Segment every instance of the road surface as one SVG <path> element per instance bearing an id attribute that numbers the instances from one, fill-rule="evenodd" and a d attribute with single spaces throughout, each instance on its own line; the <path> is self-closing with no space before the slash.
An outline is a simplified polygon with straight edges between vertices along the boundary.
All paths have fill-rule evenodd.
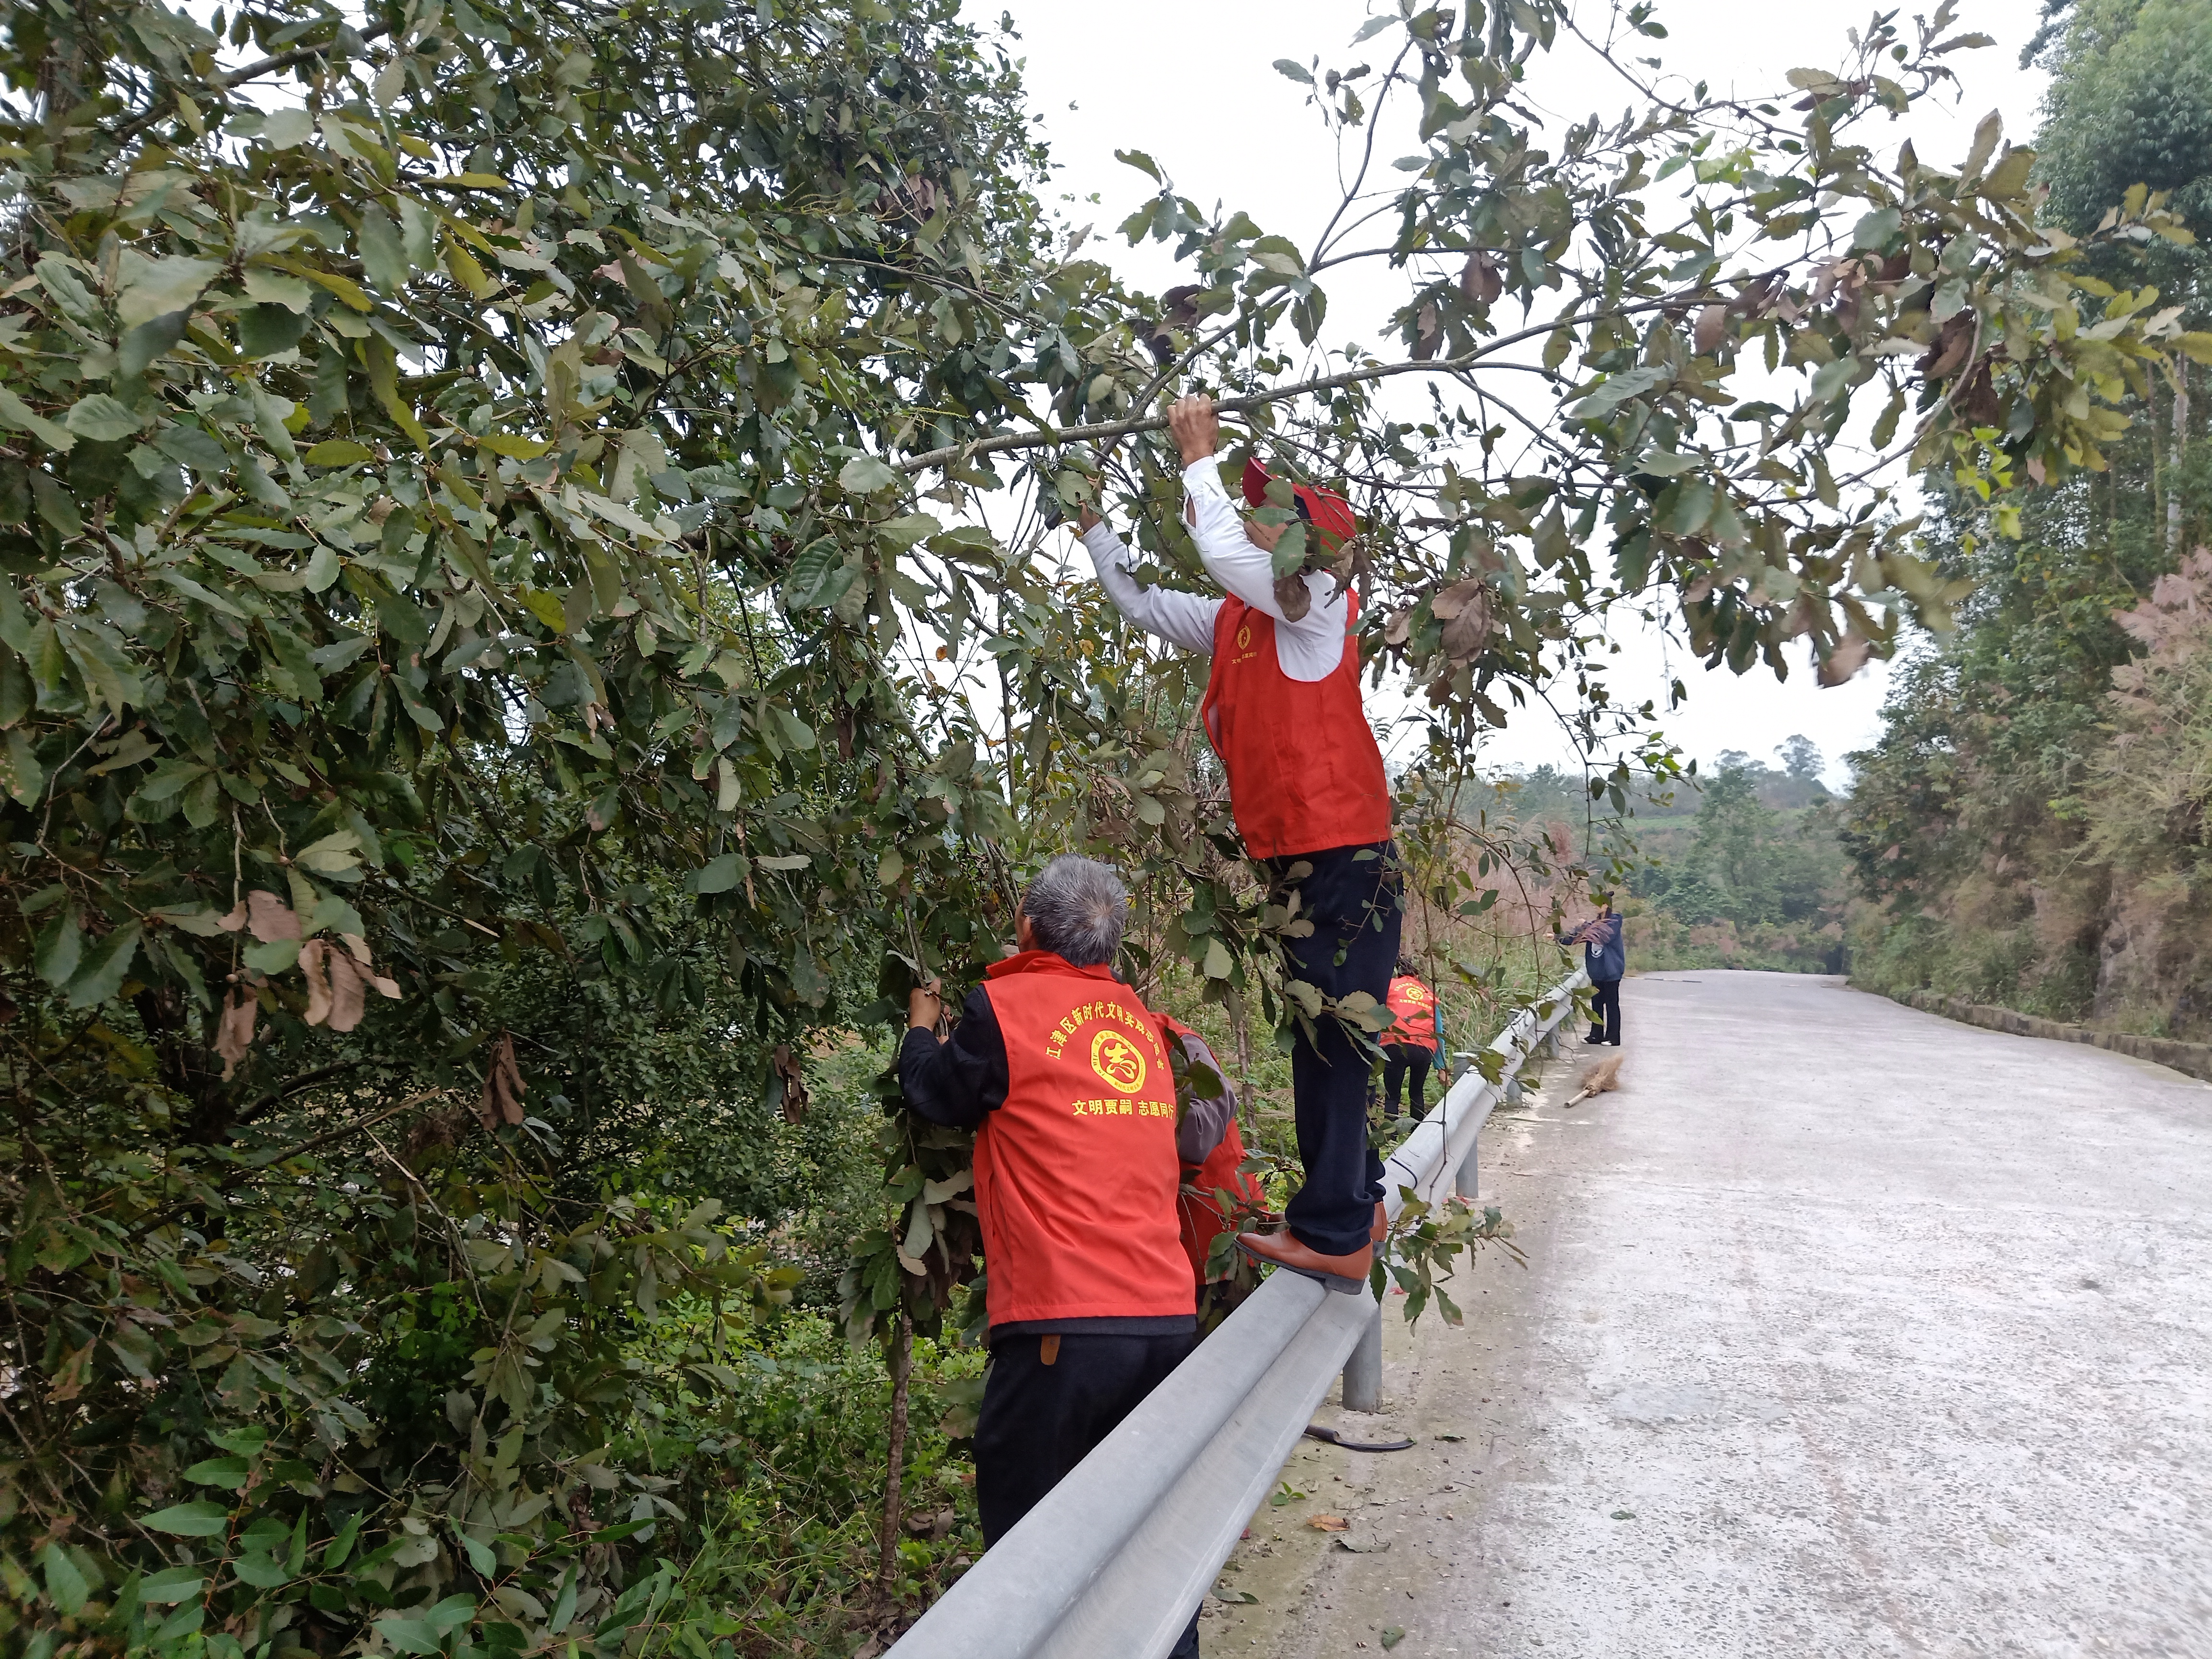
<path id="1" fill-rule="evenodd" d="M 1528 1271 L 1491 1257 L 1468 1275 L 1466 1329 L 1389 1325 L 1382 1413 L 1324 1416 L 1352 1433 L 1415 1435 L 1416 1451 L 1365 1457 L 1308 1442 L 1285 1470 L 1286 1500 L 1262 1509 L 1218 1587 L 1250 1604 L 1209 1603 L 1205 1651 L 1314 1659 L 1392 1649 L 1393 1659 L 1683 1656 L 2212 1655 L 2212 1086 L 2118 1054 L 1961 1026 L 1814 976 L 1711 972 L 1640 977 L 1626 986 L 1626 1087 L 1567 1111 L 1559 1106 L 1582 1054 L 1553 1066 L 1544 1091 L 1486 1130 L 1485 1193 L 1516 1221 Z M 1308 1523 L 1340 1516 L 1343 1540 Z"/>

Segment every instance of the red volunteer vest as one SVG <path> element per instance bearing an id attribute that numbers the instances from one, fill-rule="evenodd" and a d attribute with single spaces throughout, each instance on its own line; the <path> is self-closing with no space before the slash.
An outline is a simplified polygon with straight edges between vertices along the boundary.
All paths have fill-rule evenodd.
<path id="1" fill-rule="evenodd" d="M 1247 1154 L 1237 1121 L 1232 1118 L 1220 1143 L 1194 1175 L 1186 1175 L 1186 1186 L 1196 1189 L 1178 1192 L 1178 1208 L 1182 1246 L 1196 1280 L 1206 1279 L 1206 1264 L 1215 1239 L 1231 1225 L 1216 1194 L 1223 1190 L 1251 1206 L 1265 1208 L 1267 1199 L 1256 1176 L 1240 1171 Z"/>
<path id="2" fill-rule="evenodd" d="M 1157 1018 L 1103 964 L 1079 969 L 1052 952 L 1030 951 L 988 967 L 984 988 L 1004 1037 L 1009 1074 L 1008 1097 L 978 1131 L 974 1158 L 975 1188 L 988 1269 L 987 1316 L 991 1325 L 1042 1320 L 1187 1316 L 1195 1313 L 1194 1288 L 1177 1239 L 1174 1084 Z"/>
<path id="3" fill-rule="evenodd" d="M 1382 1038 L 1385 1042 L 1433 1048 L 1436 1037 L 1433 992 L 1416 977 L 1399 975 L 1392 979 L 1386 1000 L 1396 1020 Z"/>
<path id="4" fill-rule="evenodd" d="M 1256 1177 L 1240 1170 L 1247 1155 L 1237 1119 L 1231 1117 L 1221 1141 L 1201 1165 L 1183 1167 L 1183 1182 L 1177 1201 L 1182 1246 L 1196 1280 L 1202 1283 L 1206 1279 L 1206 1263 L 1215 1239 L 1231 1224 L 1216 1195 L 1224 1190 L 1249 1206 L 1265 1207 L 1266 1195 Z M 1172 1038 L 1184 1036 L 1190 1030 L 1170 1017 L 1162 1016 L 1162 1024 Z"/>
<path id="5" fill-rule="evenodd" d="M 1390 793 L 1379 749 L 1364 712 L 1358 681 L 1359 659 L 1354 635 L 1358 597 L 1347 595 L 1346 644 L 1338 666 L 1317 682 L 1294 681 L 1279 666 L 1274 620 L 1232 596 L 1224 600 L 1216 618 L 1211 672 L 1202 709 L 1206 731 L 1228 773 L 1234 817 L 1250 854 L 1265 859 L 1385 842 L 1393 831 Z"/>

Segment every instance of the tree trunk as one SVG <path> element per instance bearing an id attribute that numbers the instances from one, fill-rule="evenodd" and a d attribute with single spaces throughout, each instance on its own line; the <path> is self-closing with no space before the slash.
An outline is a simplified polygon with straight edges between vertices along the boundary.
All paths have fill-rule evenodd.
<path id="1" fill-rule="evenodd" d="M 884 1522 L 879 1559 L 879 1586 L 887 1595 L 895 1589 L 898 1575 L 898 1546 L 902 1518 L 902 1461 L 908 1424 L 908 1385 L 912 1360 L 912 1329 L 910 1315 L 902 1307 L 890 1354 L 892 1398 Z"/>

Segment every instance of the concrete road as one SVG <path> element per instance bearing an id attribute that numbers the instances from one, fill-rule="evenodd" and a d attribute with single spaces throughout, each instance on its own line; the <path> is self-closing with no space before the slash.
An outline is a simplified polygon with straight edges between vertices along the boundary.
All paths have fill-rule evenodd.
<path id="1" fill-rule="evenodd" d="M 1389 1327 L 1382 1413 L 1328 1415 L 1347 1432 L 1414 1434 L 1415 1452 L 1366 1457 L 1308 1443 L 1285 1471 L 1289 1499 L 1262 1509 L 1219 1587 L 1253 1603 L 1210 1607 L 1206 1651 L 1308 1659 L 1380 1651 L 1394 1629 L 1393 1659 L 1440 1656 L 2145 1655 L 2212 1655 L 2212 1087 L 2121 1055 L 1965 1027 L 1808 976 L 1711 972 L 1642 977 L 1626 986 L 1626 1088 L 1567 1111 L 1558 1104 L 1583 1055 L 1573 1051 L 1524 1109 L 1492 1119 L 1484 1192 L 1516 1221 L 1528 1271 L 1491 1258 L 1467 1275 L 1467 1328 Z M 1341 1540 L 1308 1523 L 1326 1514 L 1350 1523 Z"/>

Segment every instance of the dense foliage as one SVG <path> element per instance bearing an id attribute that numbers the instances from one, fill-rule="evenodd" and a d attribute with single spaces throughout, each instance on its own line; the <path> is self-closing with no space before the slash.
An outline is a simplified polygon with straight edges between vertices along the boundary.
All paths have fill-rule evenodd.
<path id="1" fill-rule="evenodd" d="M 0 272 L 0 738 L 9 862 L 0 907 L 2 1579 L 10 1650 L 465 1653 L 749 1646 L 848 1567 L 857 1488 L 820 1480 L 805 1524 L 761 1519 L 812 1481 L 776 1459 L 823 1423 L 765 1364 L 824 1367 L 818 1326 L 777 1314 L 820 1252 L 796 1212 L 852 1164 L 800 1136 L 811 1085 L 927 970 L 969 979 L 996 953 L 1021 867 L 1064 845 L 1109 851 L 1136 877 L 1152 926 L 1132 971 L 1184 973 L 1244 1026 L 1343 1016 L 1271 969 L 1271 929 L 1192 726 L 1192 665 L 1158 657 L 1037 556 L 1039 497 L 1113 496 L 1170 581 L 1196 570 L 1149 411 L 1161 390 L 1206 381 L 1248 417 L 1237 443 L 1357 497 L 1365 656 L 1428 687 L 1433 749 L 1403 787 L 1415 879 L 1441 911 L 1481 915 L 1498 858 L 1550 855 L 1443 812 L 1466 737 L 1511 699 L 1568 692 L 1587 732 L 1631 728 L 1584 624 L 1623 596 L 1675 603 L 1710 662 L 1844 674 L 1958 598 L 1838 447 L 1854 404 L 1878 404 L 1876 441 L 1949 465 L 2008 529 L 2014 485 L 2096 466 L 2169 354 L 2212 344 L 2087 267 L 2106 249 L 2187 235 L 2142 195 L 2075 238 L 2035 227 L 2030 155 L 1987 123 L 1957 170 L 1874 153 L 1862 129 L 1948 76 L 1949 6 L 1908 35 L 1877 19 L 1838 70 L 1790 70 L 1795 104 L 1666 101 L 1547 136 L 1515 101 L 1531 52 L 1572 43 L 1637 78 L 1658 26 L 1642 5 L 1585 40 L 1554 0 L 1346 19 L 1383 70 L 1281 64 L 1348 150 L 1346 204 L 1310 246 L 1160 188 L 1124 228 L 1174 242 L 1194 280 L 1159 301 L 1123 293 L 1038 207 L 1042 164 L 1011 62 L 940 0 L 586 0 L 246 1 L 201 19 L 143 0 L 33 5 L 0 11 L 8 233 Z M 877 1200 L 842 1279 L 844 1328 L 887 1336 L 898 1378 L 977 1266 L 963 1143 L 884 1117 Z M 1405 302 L 1352 331 L 1404 353 L 1323 352 L 1328 272 L 1360 260 L 1404 271 Z M 881 1541 L 884 1589 L 911 1597 L 960 1545 L 957 1503 Z M 1436 388 L 1424 419 L 1395 416 L 1376 388 L 1412 374 Z M 1380 137 L 1411 152 L 1370 184 Z M 1502 372 L 1552 401 L 1492 398 Z M 1281 573 L 1320 556 L 1288 533 Z"/>
<path id="2" fill-rule="evenodd" d="M 2203 1002 L 2207 896 L 2201 871 L 2208 750 L 2189 696 L 2206 647 L 2192 599 L 2203 577 L 2187 559 L 2212 531 L 2212 446 L 2205 440 L 2203 371 L 2185 359 L 2135 395 L 2139 422 L 2111 453 L 2107 471 L 2055 482 L 2023 508 L 2019 540 L 1995 536 L 1976 496 L 1947 489 L 1930 536 L 1949 569 L 1976 582 L 1956 635 L 1902 664 L 1881 743 L 1861 757 L 1845 836 L 1871 906 L 1858 929 L 1854 970 L 1891 989 L 1926 986 L 2061 1019 L 2098 1021 L 2160 1034 L 2204 1036 L 2212 1012 Z M 2099 223 L 2112 191 L 2147 183 L 2202 215 L 2212 210 L 2212 6 L 2197 0 L 2055 5 L 2046 46 L 2054 75 L 2039 167 L 2051 181 L 2047 212 L 2071 230 Z M 2103 252 L 2098 269 L 2122 287 L 2154 282 L 2197 326 L 2212 317 L 2205 257 L 2193 245 Z"/>

